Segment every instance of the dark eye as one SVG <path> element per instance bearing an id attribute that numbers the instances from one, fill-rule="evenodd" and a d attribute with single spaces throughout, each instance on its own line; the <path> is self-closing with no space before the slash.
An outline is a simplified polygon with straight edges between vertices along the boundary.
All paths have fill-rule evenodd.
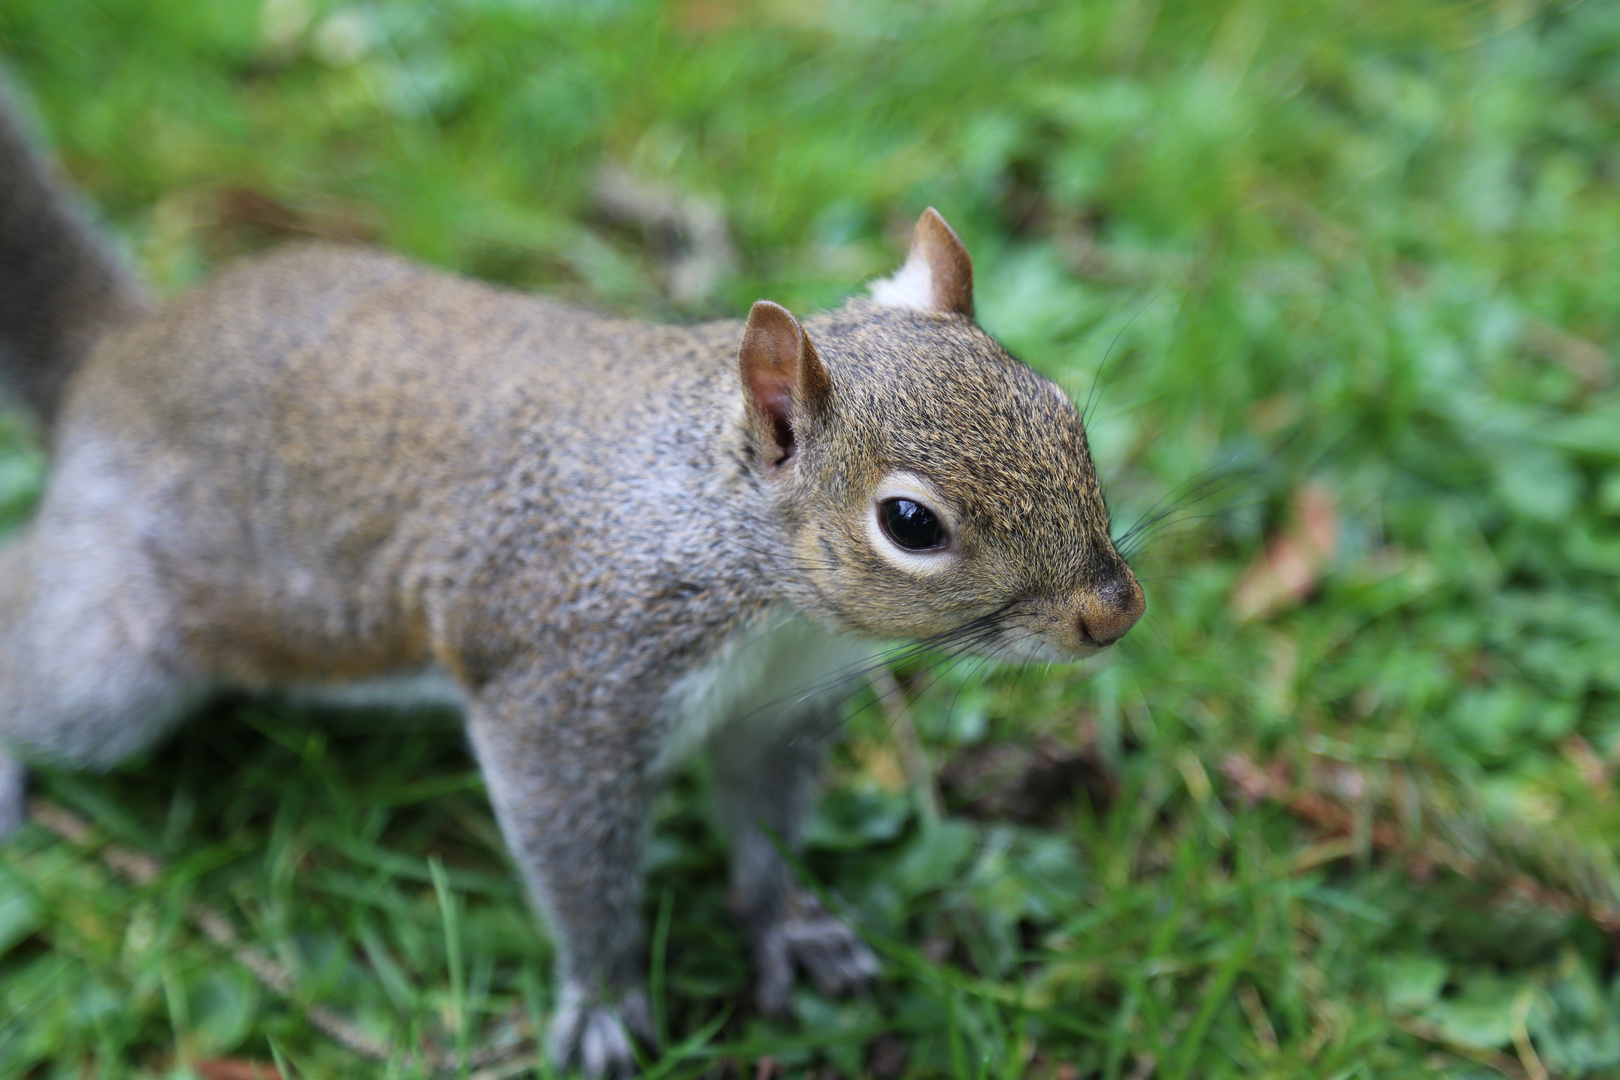
<path id="1" fill-rule="evenodd" d="M 918 502 L 904 498 L 890 498 L 879 506 L 879 518 L 886 535 L 900 547 L 915 551 L 931 549 L 943 546 L 946 538 L 941 522 L 933 512 Z"/>

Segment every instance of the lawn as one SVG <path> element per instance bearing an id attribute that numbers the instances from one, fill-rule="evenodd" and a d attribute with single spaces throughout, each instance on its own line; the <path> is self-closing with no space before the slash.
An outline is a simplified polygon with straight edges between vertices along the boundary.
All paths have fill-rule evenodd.
<path id="1" fill-rule="evenodd" d="M 900 694 L 854 696 L 802 871 L 846 907 L 886 964 L 871 997 L 841 1002 L 800 990 L 791 1023 L 753 1013 L 745 944 L 725 906 L 724 858 L 695 764 L 662 801 L 646 905 L 664 1046 L 648 1075 L 1092 1078 L 1620 1076 L 1620 364 L 1620 8 L 1610 4 L 1133 0 L 1080 3 L 802 0 L 335 2 L 325 0 L 7 0 L 0 8 L 0 56 L 14 91 L 96 213 L 158 292 L 176 294 L 226 260 L 308 234 L 362 239 L 467 273 L 655 319 L 737 317 L 760 296 L 808 313 L 892 269 L 919 210 L 938 206 L 974 253 L 981 323 L 1087 405 L 1092 447 L 1148 597 L 1148 617 L 1117 650 L 1075 668 L 998 669 L 934 658 L 895 671 Z M 244 1078 L 253 1062 L 301 1077 L 547 1074 L 524 1042 L 552 1009 L 551 946 L 528 913 L 453 715 L 312 711 L 287 700 L 214 701 L 152 759 L 101 777 L 42 771 L 35 786 L 48 813 L 0 848 L 0 1075 Z M 15 417 L 0 430 L 0 520 L 23 522 L 44 481 L 44 457 Z"/>

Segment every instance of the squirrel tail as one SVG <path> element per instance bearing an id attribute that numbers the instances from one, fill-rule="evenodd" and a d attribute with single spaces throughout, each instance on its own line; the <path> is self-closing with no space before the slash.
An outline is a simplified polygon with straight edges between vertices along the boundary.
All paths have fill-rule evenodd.
<path id="1" fill-rule="evenodd" d="M 0 374 L 48 428 L 55 417 L 68 377 L 105 331 L 147 309 L 146 294 L 74 208 L 66 191 L 52 179 L 46 158 L 31 145 L 13 111 L 0 99 Z"/>

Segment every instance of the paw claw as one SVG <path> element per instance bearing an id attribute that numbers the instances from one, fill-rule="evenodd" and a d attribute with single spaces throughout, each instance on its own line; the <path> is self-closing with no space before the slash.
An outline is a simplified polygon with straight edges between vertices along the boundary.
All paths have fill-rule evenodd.
<path id="1" fill-rule="evenodd" d="M 634 1048 L 635 1036 L 650 1045 L 653 1041 L 651 1010 L 645 994 L 635 991 L 612 1003 L 606 1003 L 571 987 L 564 989 L 562 1000 L 551 1024 L 550 1047 L 552 1059 L 560 1070 L 577 1064 L 583 1074 L 593 1080 L 626 1080 L 637 1072 Z"/>
<path id="2" fill-rule="evenodd" d="M 787 1011 L 796 968 L 803 968 L 819 992 L 831 996 L 866 990 L 881 970 L 878 960 L 850 927 L 818 906 L 779 921 L 759 935 L 756 948 L 758 972 L 757 1003 L 762 1012 L 779 1016 Z"/>

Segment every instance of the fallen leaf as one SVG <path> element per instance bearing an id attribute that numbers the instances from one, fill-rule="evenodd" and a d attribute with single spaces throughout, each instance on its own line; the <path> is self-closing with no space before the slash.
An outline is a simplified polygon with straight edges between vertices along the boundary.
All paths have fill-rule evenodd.
<path id="1" fill-rule="evenodd" d="M 281 1075 L 273 1064 L 239 1058 L 197 1060 L 191 1063 L 191 1070 L 204 1080 L 281 1080 Z"/>
<path id="2" fill-rule="evenodd" d="M 344 242 L 366 242 L 375 239 L 376 229 L 356 215 L 332 213 L 317 214 L 298 209 L 262 191 L 241 186 L 227 186 L 215 192 L 214 225 L 227 231 L 253 233 L 269 237 L 292 236 L 332 239 Z"/>
<path id="3" fill-rule="evenodd" d="M 1240 576 L 1230 597 L 1230 607 L 1236 618 L 1243 621 L 1264 617 L 1301 603 L 1314 589 L 1336 555 L 1339 519 L 1335 499 L 1323 486 L 1309 482 L 1295 492 L 1290 521 L 1282 531 L 1271 538 L 1264 551 Z"/>
<path id="4" fill-rule="evenodd" d="M 732 29 L 745 20 L 749 14 L 734 0 L 689 0 L 676 9 L 676 17 L 679 24 L 688 34 L 701 35 Z"/>
<path id="5" fill-rule="evenodd" d="M 1612 356 L 1601 346 L 1552 324 L 1529 317 L 1521 327 L 1520 344 L 1528 353 L 1560 365 L 1577 378 L 1588 391 L 1600 388 L 1612 381 L 1616 365 Z"/>

